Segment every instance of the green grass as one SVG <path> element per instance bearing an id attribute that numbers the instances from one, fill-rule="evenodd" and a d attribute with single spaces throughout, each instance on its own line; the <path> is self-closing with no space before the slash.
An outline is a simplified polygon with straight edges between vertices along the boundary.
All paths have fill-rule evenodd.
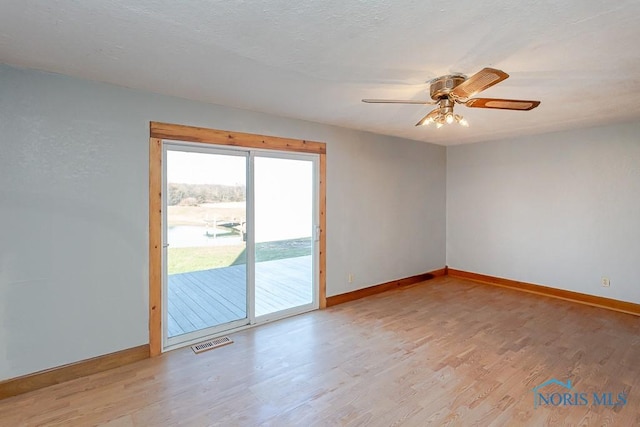
<path id="1" fill-rule="evenodd" d="M 173 274 L 211 269 L 246 263 L 246 252 L 244 244 L 229 246 L 212 246 L 204 247 L 168 248 L 168 274 Z M 304 239 L 295 239 L 260 243 L 256 244 L 256 261 L 258 262 L 312 255 L 312 242 L 310 238 Z"/>
<path id="2" fill-rule="evenodd" d="M 219 246 L 172 248 L 168 248 L 168 274 L 173 274 L 204 270 L 232 265 L 237 258 L 244 252 L 244 245 L 238 245 L 236 246 Z"/>

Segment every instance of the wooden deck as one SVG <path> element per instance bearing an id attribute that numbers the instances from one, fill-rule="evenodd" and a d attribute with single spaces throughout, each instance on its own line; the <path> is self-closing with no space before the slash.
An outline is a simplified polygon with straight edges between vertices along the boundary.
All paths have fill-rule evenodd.
<path id="1" fill-rule="evenodd" d="M 246 317 L 246 265 L 232 266 L 195 272 L 170 275 L 168 287 L 168 336 L 171 337 Z M 302 305 L 312 303 L 312 256 L 302 256 L 294 258 L 256 263 L 256 316 L 267 314 Z"/>

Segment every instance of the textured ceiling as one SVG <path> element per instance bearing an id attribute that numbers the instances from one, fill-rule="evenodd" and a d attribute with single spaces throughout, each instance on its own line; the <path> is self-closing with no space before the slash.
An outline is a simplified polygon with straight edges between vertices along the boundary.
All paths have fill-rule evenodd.
<path id="1" fill-rule="evenodd" d="M 272 0 L 264 1 L 192 0 L 184 3 L 172 0 L 113 0 L 91 1 L 65 0 L 3 0 L 0 9 L 0 62 L 66 74 L 164 94 L 445 145 L 464 143 L 640 119 L 640 0 L 603 1 L 599 0 L 534 1 L 492 0 L 431 1 L 419 0 Z M 471 109 L 457 105 L 456 112 L 464 115 L 471 127 L 447 126 L 440 129 L 413 126 L 430 110 L 429 106 L 363 104 L 361 98 L 428 99 L 428 79 L 454 72 L 470 75 L 486 66 L 502 69 L 512 76 L 481 96 L 542 100 L 541 106 L 529 112 Z"/>

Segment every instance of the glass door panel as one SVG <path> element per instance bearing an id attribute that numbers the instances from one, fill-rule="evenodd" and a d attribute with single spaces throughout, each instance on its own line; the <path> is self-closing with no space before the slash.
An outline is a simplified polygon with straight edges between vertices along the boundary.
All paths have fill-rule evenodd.
<path id="1" fill-rule="evenodd" d="M 249 323 L 248 311 L 246 235 L 247 154 L 232 155 L 180 147 L 169 146 L 165 152 L 165 252 L 166 283 L 165 336 L 169 344 L 195 338 L 240 325 Z"/>
<path id="2" fill-rule="evenodd" d="M 314 293 L 314 264 L 315 242 L 314 237 L 315 212 L 314 161 L 279 157 L 255 156 L 254 163 L 255 251 L 255 318 L 274 315 L 276 313 L 305 307 L 309 310 L 316 300 Z"/>

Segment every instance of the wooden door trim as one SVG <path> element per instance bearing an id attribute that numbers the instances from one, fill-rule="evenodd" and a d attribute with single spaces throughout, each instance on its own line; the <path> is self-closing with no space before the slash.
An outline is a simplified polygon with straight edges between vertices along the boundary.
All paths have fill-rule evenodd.
<path id="1" fill-rule="evenodd" d="M 236 132 L 181 125 L 156 122 L 150 122 L 150 137 L 155 138 L 180 141 L 195 142 L 249 148 L 324 154 L 326 153 L 326 143 L 319 142 L 245 133 Z"/>
<path id="2" fill-rule="evenodd" d="M 150 141 L 149 162 L 149 337 L 150 353 L 152 357 L 162 353 L 162 315 L 161 311 L 162 301 L 162 139 L 151 137 Z"/>
<path id="3" fill-rule="evenodd" d="M 252 134 L 157 122 L 150 122 L 149 175 L 149 334 L 150 356 L 156 356 L 162 353 L 162 216 L 162 139 L 169 140 L 268 150 L 319 154 L 319 223 L 320 227 L 319 254 L 319 308 L 326 308 L 326 143 L 294 139 Z"/>

